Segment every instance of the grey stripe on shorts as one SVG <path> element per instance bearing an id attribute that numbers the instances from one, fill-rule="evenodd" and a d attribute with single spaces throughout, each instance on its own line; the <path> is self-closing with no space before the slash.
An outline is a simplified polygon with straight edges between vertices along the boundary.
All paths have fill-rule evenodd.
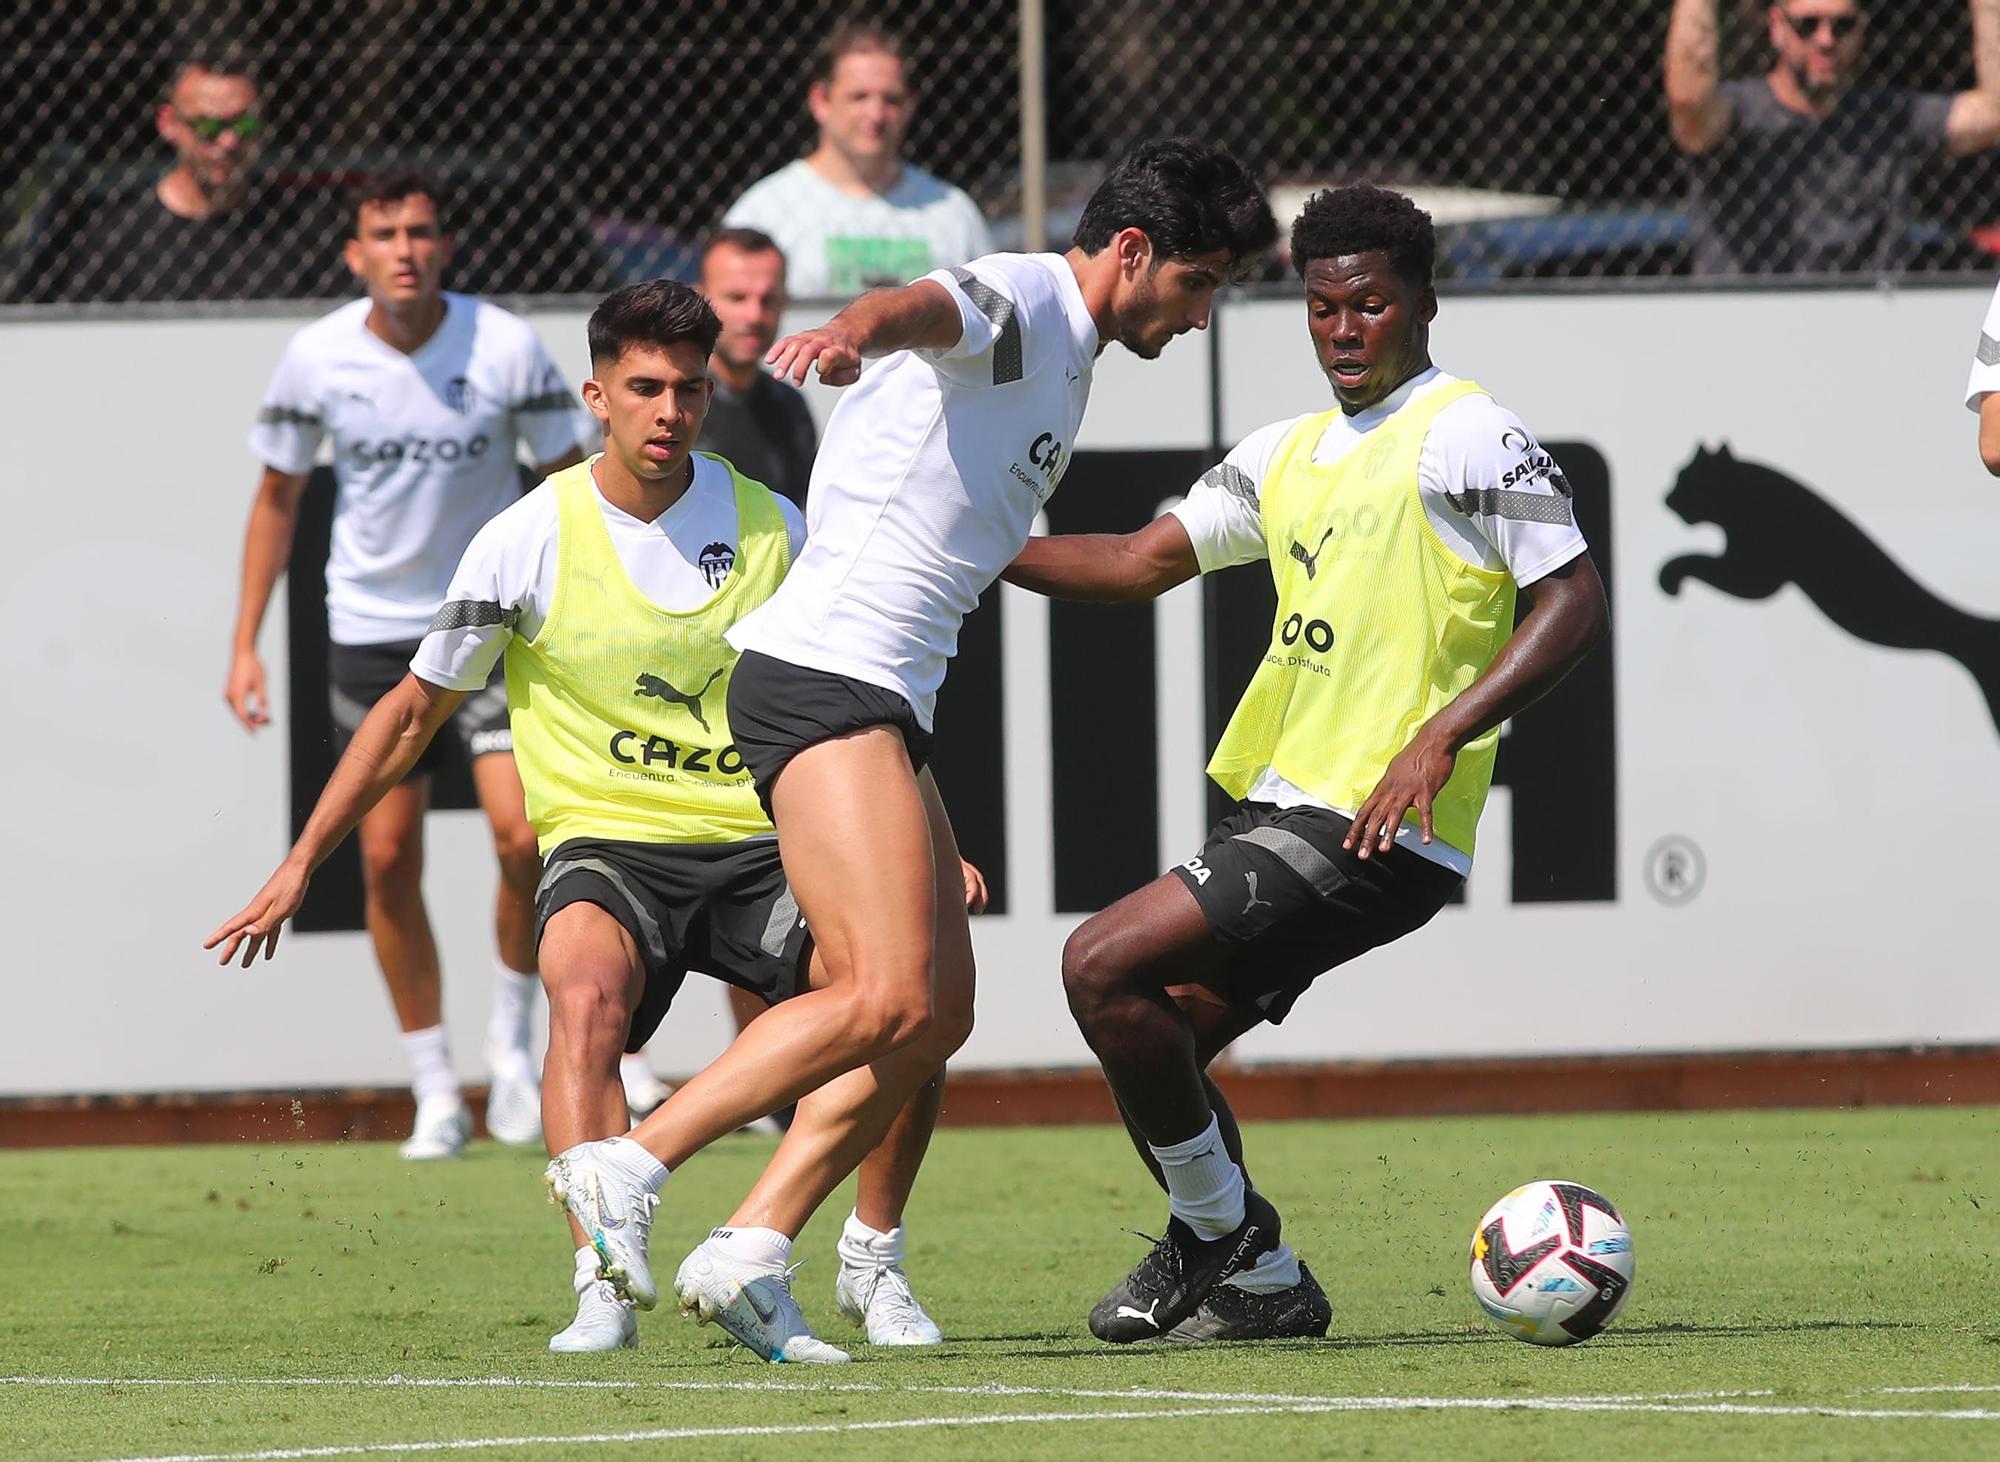
<path id="1" fill-rule="evenodd" d="M 620 870 L 605 860 L 586 857 L 559 860 L 550 865 L 545 872 L 536 892 L 537 903 L 561 878 L 574 871 L 591 871 L 605 878 L 622 897 L 644 935 L 646 955 L 651 965 L 658 966 L 666 962 L 666 947 L 662 931 L 641 900 L 633 892 Z"/>
<path id="2" fill-rule="evenodd" d="M 1333 862 L 1304 838 L 1287 830 L 1265 825 L 1234 835 L 1233 840 L 1249 842 L 1272 852 L 1323 897 L 1331 897 L 1348 881 Z"/>

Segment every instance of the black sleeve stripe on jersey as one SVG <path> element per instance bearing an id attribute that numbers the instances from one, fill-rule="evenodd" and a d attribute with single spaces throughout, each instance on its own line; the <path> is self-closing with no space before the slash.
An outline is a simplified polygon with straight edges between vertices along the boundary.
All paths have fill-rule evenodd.
<path id="1" fill-rule="evenodd" d="M 1979 364 L 1990 366 L 2000 363 L 2000 340 L 1997 340 L 1991 335 L 1982 330 L 1976 354 Z"/>
<path id="2" fill-rule="evenodd" d="M 1021 326 L 1013 303 L 981 281 L 967 269 L 956 267 L 950 271 L 975 307 L 990 320 L 1000 334 L 992 348 L 993 364 L 993 385 L 1007 384 L 1022 379 L 1024 355 Z"/>
<path id="3" fill-rule="evenodd" d="M 1249 476 L 1235 465 L 1225 462 L 1212 467 L 1203 475 L 1202 482 L 1236 497 L 1254 510 L 1260 509 L 1256 486 Z"/>
<path id="4" fill-rule="evenodd" d="M 501 625 L 511 629 L 520 617 L 519 607 L 504 607 L 495 601 L 458 600 L 444 603 L 429 626 L 429 634 L 492 625 Z"/>
<path id="5" fill-rule="evenodd" d="M 1574 520 L 1569 499 L 1561 495 L 1490 489 L 1480 489 L 1466 492 L 1445 494 L 1447 501 L 1459 512 L 1469 515 L 1476 513 L 1491 517 L 1556 525 L 1571 524 Z"/>
<path id="6" fill-rule="evenodd" d="M 513 411 L 525 413 L 545 411 L 566 410 L 576 404 L 567 391 L 553 391 L 530 397 L 514 405 Z"/>
<path id="7" fill-rule="evenodd" d="M 291 425 L 317 427 L 322 426 L 322 416 L 286 406 L 265 406 L 259 411 L 258 420 L 261 425 Z"/>

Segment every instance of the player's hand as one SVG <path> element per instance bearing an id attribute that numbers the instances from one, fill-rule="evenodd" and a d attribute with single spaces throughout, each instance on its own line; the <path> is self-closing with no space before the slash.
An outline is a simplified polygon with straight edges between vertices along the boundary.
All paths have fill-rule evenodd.
<path id="1" fill-rule="evenodd" d="M 961 866 L 964 888 L 965 908 L 970 915 L 984 913 L 989 901 L 989 894 L 983 874 L 977 866 L 961 858 Z"/>
<path id="2" fill-rule="evenodd" d="M 247 969 L 253 961 L 261 944 L 266 960 L 274 956 L 282 926 L 301 907 L 309 882 L 309 872 L 288 861 L 279 868 L 248 906 L 226 922 L 203 943 L 204 950 L 223 946 L 218 963 L 227 966 L 241 947 L 241 966 Z"/>
<path id="3" fill-rule="evenodd" d="M 269 708 L 264 667 L 258 655 L 253 650 L 239 650 L 234 654 L 225 690 L 225 698 L 233 713 L 245 728 L 253 733 L 270 722 Z"/>
<path id="4" fill-rule="evenodd" d="M 1373 853 L 1386 853 L 1393 845 L 1397 831 L 1413 806 L 1420 815 L 1422 841 L 1427 844 L 1433 840 L 1433 799 L 1452 774 L 1456 753 L 1444 740 L 1421 733 L 1390 763 L 1379 783 L 1356 814 L 1342 845 L 1365 860 Z"/>
<path id="5" fill-rule="evenodd" d="M 799 386 L 804 384 L 815 361 L 822 384 L 838 387 L 851 384 L 860 378 L 862 360 L 860 349 L 831 322 L 825 326 L 797 333 L 778 341 L 767 354 L 766 361 L 777 378 Z"/>

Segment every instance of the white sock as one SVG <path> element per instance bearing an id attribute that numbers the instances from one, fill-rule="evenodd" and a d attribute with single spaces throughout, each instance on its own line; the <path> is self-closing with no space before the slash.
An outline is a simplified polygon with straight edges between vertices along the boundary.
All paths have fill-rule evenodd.
<path id="1" fill-rule="evenodd" d="M 1289 1289 L 1299 1284 L 1301 1277 L 1297 1256 L 1288 1244 L 1281 1242 L 1279 1246 L 1263 1254 L 1254 1265 L 1232 1276 L 1225 1282 L 1252 1293 L 1269 1294 Z"/>
<path id="2" fill-rule="evenodd" d="M 899 1225 L 885 1232 L 876 1230 L 858 1218 L 858 1212 L 851 1212 L 844 1225 L 837 1249 L 842 1263 L 870 1269 L 878 1265 L 899 1265 L 903 1262 L 906 1231 L 904 1226 Z"/>
<path id="3" fill-rule="evenodd" d="M 525 1054 L 529 1046 L 533 1000 L 540 983 L 537 976 L 515 972 L 496 959 L 495 977 L 487 1038 L 489 1047 L 497 1051 L 518 1051 Z"/>
<path id="4" fill-rule="evenodd" d="M 623 1054 L 620 1059 L 620 1071 L 621 1083 L 629 1090 L 635 1080 L 641 1083 L 654 1079 L 643 1052 Z"/>
<path id="5" fill-rule="evenodd" d="M 752 1266 L 772 1274 L 782 1274 L 788 1266 L 794 1240 L 773 1229 L 757 1227 L 726 1227 L 712 1230 L 707 1242 L 716 1251 L 741 1263 Z"/>
<path id="6" fill-rule="evenodd" d="M 626 1137 L 619 1136 L 606 1139 L 600 1144 L 603 1160 L 640 1185 L 657 1193 L 671 1175 L 669 1169 L 640 1144 Z"/>
<path id="7" fill-rule="evenodd" d="M 457 1097 L 460 1085 L 450 1062 L 444 1025 L 440 1024 L 426 1029 L 403 1032 L 402 1041 L 412 1074 L 412 1089 L 419 1102 L 438 1097 Z"/>
<path id="8" fill-rule="evenodd" d="M 599 1257 L 594 1247 L 587 1245 L 576 1251 L 574 1262 L 573 1288 L 580 1295 L 598 1280 Z"/>
<path id="9" fill-rule="evenodd" d="M 1244 1222 L 1246 1189 L 1241 1168 L 1230 1158 L 1220 1135 L 1218 1120 L 1213 1116 L 1205 1130 L 1190 1140 L 1166 1146 L 1148 1146 L 1160 1164 L 1169 1193 L 1171 1213 L 1204 1239 L 1215 1239 L 1225 1236 Z"/>

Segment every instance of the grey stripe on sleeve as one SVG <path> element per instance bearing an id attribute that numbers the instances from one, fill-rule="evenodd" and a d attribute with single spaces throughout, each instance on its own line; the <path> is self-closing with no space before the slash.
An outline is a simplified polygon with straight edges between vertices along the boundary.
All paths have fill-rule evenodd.
<path id="1" fill-rule="evenodd" d="M 1571 524 L 1574 520 L 1570 502 L 1566 496 L 1491 489 L 1479 489 L 1460 493 L 1446 493 L 1446 499 L 1455 510 L 1468 515 L 1476 513 L 1510 520 L 1559 525 Z"/>
<path id="2" fill-rule="evenodd" d="M 557 861 L 547 869 L 537 889 L 537 904 L 567 873 L 586 871 L 598 874 L 611 884 L 625 903 L 642 932 L 650 967 L 665 965 L 667 952 L 663 934 L 658 923 L 645 904 L 634 892 L 621 872 L 609 862 L 597 858 L 581 857 Z"/>
<path id="3" fill-rule="evenodd" d="M 258 414 L 258 423 L 265 425 L 290 425 L 316 427 L 322 426 L 322 417 L 318 414 L 283 405 L 268 405 L 261 408 Z"/>
<path id="4" fill-rule="evenodd" d="M 515 404 L 512 409 L 516 412 L 524 413 L 563 410 L 567 410 L 580 404 L 566 391 L 552 391 L 535 395 Z"/>
<path id="5" fill-rule="evenodd" d="M 1980 364 L 1990 366 L 2000 363 L 2000 341 L 1982 330 L 1976 353 L 1976 358 Z"/>
<path id="6" fill-rule="evenodd" d="M 435 633 L 493 625 L 500 625 L 510 629 L 519 621 L 520 607 L 504 607 L 495 601 L 456 600 L 443 603 L 426 632 Z"/>
<path id="7" fill-rule="evenodd" d="M 1249 476 L 1235 465 L 1225 462 L 1209 469 L 1203 476 L 1202 483 L 1232 495 L 1254 510 L 1259 509 L 1259 500 L 1256 486 Z"/>
<path id="8" fill-rule="evenodd" d="M 949 271 L 976 308 L 987 317 L 1000 333 L 992 348 L 994 385 L 1006 384 L 1022 379 L 1024 358 L 1021 326 L 1013 303 L 984 283 L 964 267 L 956 267 Z"/>
<path id="9" fill-rule="evenodd" d="M 1309 842 L 1294 833 L 1273 826 L 1260 826 L 1236 835 L 1233 840 L 1244 841 L 1270 851 L 1302 878 L 1322 897 L 1331 897 L 1348 881 L 1335 864 Z"/>

